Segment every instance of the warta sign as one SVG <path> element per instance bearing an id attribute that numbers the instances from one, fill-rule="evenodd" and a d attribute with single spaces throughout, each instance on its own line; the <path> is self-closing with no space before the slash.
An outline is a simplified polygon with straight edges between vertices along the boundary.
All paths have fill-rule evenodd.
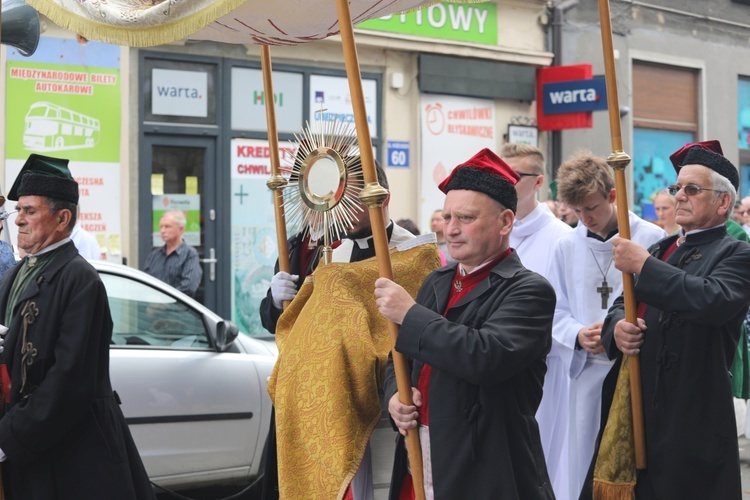
<path id="1" fill-rule="evenodd" d="M 606 83 L 603 77 L 592 78 L 592 67 L 588 64 L 567 66 L 558 66 L 546 68 L 540 68 L 537 73 L 537 122 L 540 130 L 560 130 L 576 128 L 591 128 L 593 122 L 591 114 L 594 111 L 607 109 Z"/>
<path id="2" fill-rule="evenodd" d="M 547 115 L 566 113 L 594 111 L 607 109 L 606 83 L 604 77 L 597 77 L 589 80 L 578 80 L 556 83 L 548 83 L 543 86 L 544 102 L 544 110 Z"/>

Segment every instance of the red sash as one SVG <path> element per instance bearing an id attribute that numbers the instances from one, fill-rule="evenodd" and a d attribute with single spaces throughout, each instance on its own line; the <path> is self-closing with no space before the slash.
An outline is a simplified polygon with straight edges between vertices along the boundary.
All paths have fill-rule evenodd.
<path id="1" fill-rule="evenodd" d="M 7 404 L 10 402 L 11 386 L 11 381 L 8 372 L 6 364 L 0 364 L 0 381 L 2 385 L 2 394 L 4 402 Z"/>
<path id="2" fill-rule="evenodd" d="M 487 278 L 496 265 L 511 253 L 511 249 L 509 247 L 505 252 L 479 270 L 465 276 L 461 276 L 459 266 L 456 267 L 456 272 L 450 292 L 449 300 L 442 316 L 447 316 L 448 311 L 482 281 Z M 419 376 L 417 388 L 420 392 L 422 396 L 422 405 L 419 411 L 419 424 L 429 426 L 429 414 L 428 393 L 431 374 L 431 365 L 425 363 L 422 368 Z"/>

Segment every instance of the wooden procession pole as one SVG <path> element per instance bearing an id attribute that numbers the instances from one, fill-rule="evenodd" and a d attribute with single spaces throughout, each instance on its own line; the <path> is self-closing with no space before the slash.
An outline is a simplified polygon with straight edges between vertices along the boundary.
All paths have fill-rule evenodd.
<path id="1" fill-rule="evenodd" d="M 274 98 L 272 78 L 272 67 L 270 51 L 270 47 L 266 45 L 261 45 L 261 59 L 264 89 L 268 139 L 269 143 L 271 167 L 271 176 L 266 184 L 272 190 L 276 228 L 279 267 L 279 271 L 290 272 L 290 265 L 287 242 L 286 224 L 283 201 L 283 188 L 287 185 L 287 181 L 280 173 L 280 164 Z M 286 309 L 291 301 L 282 301 L 282 310 Z"/>
<path id="2" fill-rule="evenodd" d="M 5 397 L 4 395 L 5 387 L 2 387 L 3 383 L 0 383 L 0 416 L 4 415 L 5 409 Z M 0 500 L 5 500 L 4 487 L 3 468 L 0 464 Z M 2 11 L 0 8 L 0 39 L 2 34 Z M 3 227 L 5 226 L 3 220 Z M 7 235 L 7 229 L 6 232 Z"/>
<path id="3" fill-rule="evenodd" d="M 4 387 L 2 387 L 2 383 L 0 383 L 0 416 L 4 415 L 5 407 L 4 409 L 5 404 Z M 0 463 L 0 500 L 5 500 L 4 487 L 3 468 Z M 0 8 L 0 39 L 2 34 L 2 12 Z M 5 227 L 4 220 L 3 222 L 3 227 Z M 6 228 L 6 235 L 8 234 Z"/>
<path id="4" fill-rule="evenodd" d="M 377 183 L 377 179 L 363 93 L 361 77 L 348 0 L 336 0 L 337 10 L 347 74 L 364 177 L 366 184 L 359 197 L 369 210 L 375 251 L 380 276 L 393 280 L 393 273 L 389 251 L 383 207 L 389 192 Z M 388 323 L 392 349 L 392 355 L 399 397 L 402 404 L 413 405 L 409 366 L 406 357 L 394 349 L 398 333 L 398 325 L 390 321 Z M 414 486 L 416 500 L 424 500 L 425 496 L 422 470 L 422 456 L 417 428 L 407 431 L 406 443 Z"/>
<path id="5" fill-rule="evenodd" d="M 599 0 L 599 10 L 605 71 L 612 150 L 612 154 L 607 158 L 607 163 L 614 169 L 619 237 L 631 240 L 629 220 L 625 169 L 632 159 L 623 151 L 615 63 L 609 4 L 609 0 Z M 636 469 L 646 469 L 646 455 L 642 389 L 639 356 L 627 356 L 630 380 L 630 391 L 633 426 Z M 637 326 L 637 312 L 634 291 L 634 283 L 633 274 L 623 272 L 623 290 L 625 310 L 625 320 Z"/>
<path id="6" fill-rule="evenodd" d="M 5 403 L 4 388 L 0 382 L 0 416 L 4 415 L 5 409 Z M 3 468 L 0 463 L 0 500 L 5 500 L 4 487 Z M 2 35 L 2 11 L 0 8 L 0 39 Z M 2 227 L 5 227 L 4 220 Z M 8 234 L 6 228 L 6 235 Z"/>

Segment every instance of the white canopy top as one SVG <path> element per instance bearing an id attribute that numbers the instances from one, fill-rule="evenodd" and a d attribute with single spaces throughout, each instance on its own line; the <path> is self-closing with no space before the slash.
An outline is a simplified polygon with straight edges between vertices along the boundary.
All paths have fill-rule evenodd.
<path id="1" fill-rule="evenodd" d="M 158 45 L 188 38 L 239 44 L 290 45 L 319 40 L 340 33 L 335 0 L 97 0 L 90 1 L 72 0 L 25 0 L 33 7 L 57 24 L 88 39 L 121 45 L 144 47 Z M 349 0 L 350 12 L 353 24 L 367 20 L 413 9 L 436 2 L 433 0 Z"/>

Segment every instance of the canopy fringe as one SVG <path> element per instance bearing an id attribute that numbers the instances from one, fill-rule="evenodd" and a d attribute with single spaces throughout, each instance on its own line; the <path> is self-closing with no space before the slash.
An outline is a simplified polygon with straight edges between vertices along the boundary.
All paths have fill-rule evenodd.
<path id="1" fill-rule="evenodd" d="M 244 3 L 244 0 L 218 0 L 205 8 L 174 21 L 146 27 L 134 27 L 106 25 L 70 12 L 59 4 L 48 0 L 26 0 L 27 3 L 61 27 L 78 34 L 89 40 L 93 40 L 120 45 L 136 47 L 147 47 L 165 44 L 187 38 Z"/>
<path id="2" fill-rule="evenodd" d="M 597 500 L 635 500 L 635 483 L 613 483 L 599 479 L 594 479 L 593 498 Z"/>

